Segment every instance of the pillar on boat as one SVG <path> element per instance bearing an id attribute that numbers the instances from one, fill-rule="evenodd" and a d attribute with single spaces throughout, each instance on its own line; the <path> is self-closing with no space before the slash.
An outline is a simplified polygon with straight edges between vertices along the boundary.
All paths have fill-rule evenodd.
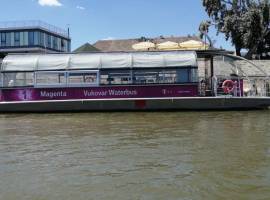
<path id="1" fill-rule="evenodd" d="M 211 77 L 211 81 L 214 75 L 214 59 L 212 55 L 210 58 L 210 63 Z"/>
<path id="2" fill-rule="evenodd" d="M 214 74 L 214 59 L 213 55 L 209 55 L 205 56 L 205 62 L 208 62 L 208 66 L 205 68 L 206 72 L 205 70 L 206 77 L 205 77 L 207 81 L 207 85 L 206 96 L 212 96 L 214 93 L 213 85 L 212 82 Z"/>
<path id="3" fill-rule="evenodd" d="M 212 95 L 216 94 L 215 93 L 215 87 L 213 87 L 213 83 L 214 71 L 214 58 L 212 54 L 210 57 L 210 72 L 211 70 L 210 75 L 211 73 L 210 82 L 210 88 L 212 92 Z"/>

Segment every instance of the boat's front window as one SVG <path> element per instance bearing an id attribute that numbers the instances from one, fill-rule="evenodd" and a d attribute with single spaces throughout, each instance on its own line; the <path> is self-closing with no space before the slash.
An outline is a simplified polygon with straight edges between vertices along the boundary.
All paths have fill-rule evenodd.
<path id="1" fill-rule="evenodd" d="M 33 72 L 5 72 L 7 73 L 2 73 L 2 86 L 5 87 L 16 87 L 33 86 Z"/>

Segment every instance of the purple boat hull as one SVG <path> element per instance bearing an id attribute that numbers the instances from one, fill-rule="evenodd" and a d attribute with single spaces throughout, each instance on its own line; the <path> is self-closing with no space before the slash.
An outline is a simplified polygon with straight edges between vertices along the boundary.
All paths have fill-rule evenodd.
<path id="1" fill-rule="evenodd" d="M 198 88 L 197 84 L 192 84 L 190 85 L 169 85 L 135 86 L 112 86 L 96 87 L 74 88 L 31 88 L 9 89 L 3 89 L 1 92 L 1 101 L 7 102 L 12 101 L 31 101 L 54 100 L 62 100 L 93 99 L 115 99 L 138 98 L 153 98 L 176 97 L 193 97 L 198 96 Z"/>
<path id="2" fill-rule="evenodd" d="M 111 86 L 97 87 L 75 88 L 29 88 L 7 89 L 2 89 L 1 91 L 0 112 L 43 112 L 96 111 L 124 111 L 169 110 L 219 110 L 242 109 L 255 109 L 268 108 L 270 105 L 270 98 L 258 98 L 236 97 L 227 96 L 213 97 L 198 97 L 198 87 L 196 83 L 192 84 L 174 85 L 129 86 Z"/>

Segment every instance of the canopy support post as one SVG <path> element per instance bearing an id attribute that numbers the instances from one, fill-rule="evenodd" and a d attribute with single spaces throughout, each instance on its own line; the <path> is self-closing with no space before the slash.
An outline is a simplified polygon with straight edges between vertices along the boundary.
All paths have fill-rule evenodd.
<path id="1" fill-rule="evenodd" d="M 210 72 L 211 70 L 210 75 L 211 73 L 210 77 L 211 75 L 210 81 L 210 85 L 212 93 L 212 95 L 215 94 L 214 88 L 216 87 L 213 87 L 213 83 L 214 71 L 214 58 L 212 55 L 210 58 Z"/>

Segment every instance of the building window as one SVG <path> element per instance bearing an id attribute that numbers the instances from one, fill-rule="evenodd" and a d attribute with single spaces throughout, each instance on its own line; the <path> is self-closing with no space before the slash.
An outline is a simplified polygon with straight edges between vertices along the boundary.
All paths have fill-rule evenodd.
<path id="1" fill-rule="evenodd" d="M 58 50 L 57 37 L 54 37 L 53 35 L 53 48 L 56 50 Z"/>
<path id="2" fill-rule="evenodd" d="M 11 46 L 11 33 L 9 33 L 11 32 L 7 33 L 6 41 L 6 45 L 9 46 Z"/>
<path id="3" fill-rule="evenodd" d="M 47 47 L 45 48 L 51 48 L 51 36 L 47 34 L 46 37 L 47 43 Z"/>
<path id="4" fill-rule="evenodd" d="M 44 37 L 45 33 L 40 33 L 40 37 L 39 44 L 40 46 L 45 47 L 46 46 L 44 41 Z"/>
<path id="5" fill-rule="evenodd" d="M 6 33 L 1 33 L 1 46 L 6 46 Z"/>
<path id="6" fill-rule="evenodd" d="M 66 41 L 63 39 L 61 39 L 61 51 L 66 51 L 67 50 L 66 45 Z"/>
<path id="7" fill-rule="evenodd" d="M 34 32 L 28 32 L 28 45 L 30 46 L 35 44 L 34 36 Z"/>
<path id="8" fill-rule="evenodd" d="M 39 45 L 40 36 L 40 32 L 36 31 L 34 33 L 34 45 Z"/>
<path id="9" fill-rule="evenodd" d="M 71 50 L 71 46 L 70 41 L 67 41 L 67 45 L 68 47 L 67 51 L 70 52 Z"/>
<path id="10" fill-rule="evenodd" d="M 20 46 L 20 32 L 15 32 L 14 35 L 14 46 Z"/>

